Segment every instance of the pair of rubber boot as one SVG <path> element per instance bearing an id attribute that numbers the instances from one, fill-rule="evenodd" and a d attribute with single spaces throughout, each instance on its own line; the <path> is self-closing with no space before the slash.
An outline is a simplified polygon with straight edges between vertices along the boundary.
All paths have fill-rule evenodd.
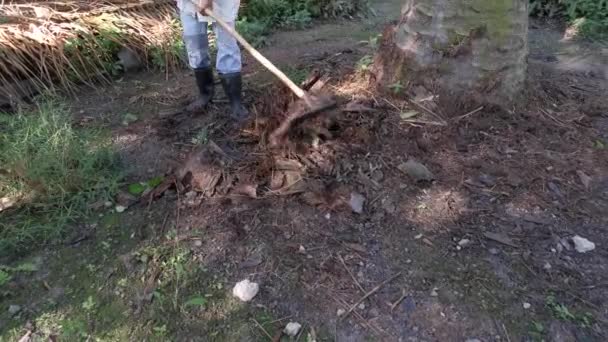
<path id="1" fill-rule="evenodd" d="M 241 73 L 224 74 L 220 75 L 221 84 L 229 101 L 231 109 L 231 117 L 239 121 L 246 119 L 249 113 L 242 103 L 242 78 Z M 191 112 L 196 112 L 204 110 L 211 101 L 214 95 L 214 77 L 212 68 L 202 68 L 200 69 L 195 69 L 194 72 L 196 83 L 200 96 L 192 103 L 186 109 Z"/>

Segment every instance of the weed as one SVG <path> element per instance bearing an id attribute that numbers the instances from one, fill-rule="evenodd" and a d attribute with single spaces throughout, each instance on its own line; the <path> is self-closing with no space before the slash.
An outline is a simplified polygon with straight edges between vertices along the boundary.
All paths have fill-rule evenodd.
<path id="1" fill-rule="evenodd" d="M 356 68 L 357 72 L 361 73 L 365 73 L 369 71 L 371 66 L 373 62 L 373 57 L 370 55 L 364 55 L 357 63 Z"/>
<path id="2" fill-rule="evenodd" d="M 581 326 L 586 328 L 591 326 L 593 322 L 593 317 L 591 313 L 574 313 L 565 305 L 556 301 L 556 299 L 553 295 L 549 295 L 546 299 L 546 305 L 549 309 L 555 318 L 561 320 L 568 321 L 579 324 Z"/>
<path id="3" fill-rule="evenodd" d="M 601 150 L 606 148 L 606 144 L 600 139 L 596 139 L 593 143 L 593 147 L 596 149 L 600 149 Z"/>
<path id="4" fill-rule="evenodd" d="M 25 252 L 30 248 L 64 236 L 69 226 L 76 220 L 87 216 L 90 211 L 89 204 L 104 199 L 110 198 L 118 186 L 119 176 L 116 159 L 110 145 L 111 141 L 98 131 L 88 130 L 76 130 L 70 125 L 71 118 L 65 106 L 56 100 L 44 99 L 35 113 L 20 113 L 13 115 L 0 114 L 0 154 L 0 198 L 14 199 L 16 203 L 13 207 L 0 213 L 0 255 L 9 255 L 17 251 Z"/>
<path id="5" fill-rule="evenodd" d="M 208 126 L 205 126 L 197 133 L 195 137 L 192 138 L 192 143 L 199 146 L 207 144 L 209 139 L 209 130 Z"/>
<path id="6" fill-rule="evenodd" d="M 309 73 L 309 71 L 302 68 L 288 67 L 284 69 L 286 74 L 294 83 L 299 84 L 303 83 L 306 79 Z"/>
<path id="7" fill-rule="evenodd" d="M 530 11 L 532 15 L 550 17 L 561 16 L 565 16 L 576 29 L 578 33 L 585 37 L 592 38 L 602 38 L 608 36 L 608 1 L 604 0 L 530 0 Z"/>
<path id="8" fill-rule="evenodd" d="M 0 269 L 0 287 L 3 286 L 11 280 L 11 277 L 8 272 L 5 271 Z"/>
<path id="9" fill-rule="evenodd" d="M 535 321 L 533 321 L 530 326 L 529 328 L 529 332 L 533 340 L 537 341 L 542 341 L 545 334 L 545 328 L 543 324 L 539 322 Z"/>
<path id="10" fill-rule="evenodd" d="M 394 94 L 399 94 L 403 91 L 404 87 L 401 83 L 401 81 L 397 81 L 397 82 L 390 85 L 389 84 L 389 89 L 391 89 Z"/>

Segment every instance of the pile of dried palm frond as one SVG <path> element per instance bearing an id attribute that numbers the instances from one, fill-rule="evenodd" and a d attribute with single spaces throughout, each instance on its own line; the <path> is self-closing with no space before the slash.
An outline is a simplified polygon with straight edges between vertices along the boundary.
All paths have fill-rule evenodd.
<path id="1" fill-rule="evenodd" d="M 59 88 L 70 90 L 77 84 L 86 83 L 92 85 L 118 71 L 117 54 L 120 50 L 126 48 L 140 56 L 143 61 L 153 60 L 157 66 L 169 68 L 180 64 L 181 44 L 179 25 L 176 19 L 173 0 L 126 0 L 92 1 L 73 0 L 58 2 L 54 1 L 16 0 L 5 2 L 1 3 L 0 10 L 0 103 L 3 95 L 16 101 L 23 95 L 33 92 Z"/>

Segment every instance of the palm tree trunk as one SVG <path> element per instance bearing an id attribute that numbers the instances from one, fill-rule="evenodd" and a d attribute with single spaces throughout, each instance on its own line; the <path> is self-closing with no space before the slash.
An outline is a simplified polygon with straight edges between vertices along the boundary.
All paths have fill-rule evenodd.
<path id="1" fill-rule="evenodd" d="M 455 100 L 458 104 L 473 103 L 488 103 L 509 107 L 521 93 L 526 79 L 528 46 L 527 40 L 528 24 L 528 0 L 405 0 L 400 21 L 385 31 L 380 49 L 376 57 L 373 69 L 376 81 L 383 87 L 399 84 L 391 88 L 412 92 L 422 87 L 427 91 L 439 96 L 440 101 L 455 109 Z"/>

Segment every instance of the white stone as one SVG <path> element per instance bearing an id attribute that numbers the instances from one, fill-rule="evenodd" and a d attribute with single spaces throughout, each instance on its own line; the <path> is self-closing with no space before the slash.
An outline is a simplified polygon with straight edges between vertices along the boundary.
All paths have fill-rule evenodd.
<path id="1" fill-rule="evenodd" d="M 287 324 L 283 331 L 285 334 L 291 337 L 295 337 L 299 332 L 302 326 L 299 323 L 295 322 L 291 322 Z"/>
<path id="2" fill-rule="evenodd" d="M 343 309 L 338 309 L 337 312 L 337 316 L 341 316 L 345 314 L 346 311 Z"/>
<path id="3" fill-rule="evenodd" d="M 365 305 L 366 304 L 362 303 L 358 305 L 358 307 L 360 310 L 364 310 L 365 309 Z"/>
<path id="4" fill-rule="evenodd" d="M 127 208 L 124 206 L 119 205 L 115 207 L 116 212 L 119 213 L 123 213 Z"/>
<path id="5" fill-rule="evenodd" d="M 363 208 L 365 201 L 365 197 L 362 195 L 358 193 L 353 192 L 351 194 L 349 203 L 351 207 L 352 211 L 358 214 L 362 214 L 363 212 Z"/>
<path id="6" fill-rule="evenodd" d="M 14 305 L 10 305 L 8 310 L 9 314 L 13 316 L 20 312 L 21 310 L 21 306 L 12 304 Z"/>
<path id="7" fill-rule="evenodd" d="M 524 302 L 523 304 L 523 308 L 525 309 L 529 309 L 531 308 L 531 304 L 530 303 Z"/>
<path id="8" fill-rule="evenodd" d="M 471 244 L 471 240 L 467 239 L 461 239 L 458 243 L 458 245 L 464 248 L 465 247 L 469 246 Z"/>
<path id="9" fill-rule="evenodd" d="M 233 289 L 233 295 L 241 300 L 241 301 L 248 302 L 256 296 L 259 291 L 259 286 L 257 283 L 251 282 L 247 279 L 238 282 Z"/>
<path id="10" fill-rule="evenodd" d="M 438 295 L 438 291 L 437 293 L 438 289 L 437 288 L 433 288 L 433 289 L 430 294 L 433 297 L 437 297 Z"/>
<path id="11" fill-rule="evenodd" d="M 414 237 L 416 239 L 421 239 L 423 236 L 423 234 L 419 234 Z"/>
<path id="12" fill-rule="evenodd" d="M 585 253 L 594 250 L 596 246 L 595 243 L 592 242 L 587 239 L 582 237 L 578 235 L 577 235 L 572 238 L 572 240 L 575 246 L 576 251 L 580 253 Z"/>

